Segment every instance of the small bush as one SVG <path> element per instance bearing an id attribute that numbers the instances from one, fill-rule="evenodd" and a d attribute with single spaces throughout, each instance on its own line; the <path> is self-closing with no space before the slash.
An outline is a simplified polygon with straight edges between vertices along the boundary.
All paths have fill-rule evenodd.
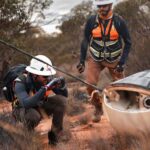
<path id="1" fill-rule="evenodd" d="M 16 150 L 14 149 L 23 150 L 40 150 L 40 145 L 38 141 L 35 141 L 36 138 L 37 140 L 36 134 L 35 134 L 32 132 L 28 132 L 24 127 L 16 125 L 14 122 L 10 114 L 10 116 L 6 115 L 8 116 L 2 115 L 4 116 L 0 116 L 0 136 L 0 149 L 4 150 L 9 149 Z"/>

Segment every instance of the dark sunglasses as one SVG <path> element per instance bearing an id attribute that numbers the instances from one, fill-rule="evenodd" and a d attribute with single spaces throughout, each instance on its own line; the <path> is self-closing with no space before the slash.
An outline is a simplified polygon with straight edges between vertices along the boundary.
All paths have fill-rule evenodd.
<path id="1" fill-rule="evenodd" d="M 97 5 L 97 8 L 100 8 L 109 6 L 111 4 L 108 4 L 104 5 Z"/>
<path id="2" fill-rule="evenodd" d="M 43 78 L 48 79 L 50 77 L 48 76 L 42 76 Z"/>

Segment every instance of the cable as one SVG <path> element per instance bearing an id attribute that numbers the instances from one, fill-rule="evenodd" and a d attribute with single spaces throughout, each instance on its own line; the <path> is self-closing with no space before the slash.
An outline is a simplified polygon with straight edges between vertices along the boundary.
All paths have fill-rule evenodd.
<path id="1" fill-rule="evenodd" d="M 39 59 L 28 53 L 24 50 L 18 48 L 14 46 L 13 45 L 6 42 L 0 39 L 0 43 L 2 43 L 2 44 L 7 46 L 13 49 L 14 50 L 15 50 L 29 57 L 33 58 L 46 64 L 52 67 L 56 70 L 65 74 L 68 76 L 69 76 L 89 86 L 90 86 L 95 89 L 101 92 L 102 92 L 102 89 L 101 89 L 94 85 L 87 82 L 86 81 L 79 78 L 61 69 L 55 66 L 53 66 Z"/>

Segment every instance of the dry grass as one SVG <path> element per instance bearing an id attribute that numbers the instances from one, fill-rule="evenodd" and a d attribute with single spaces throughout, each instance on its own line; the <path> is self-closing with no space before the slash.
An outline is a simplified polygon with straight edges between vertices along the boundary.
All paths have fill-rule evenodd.
<path id="1" fill-rule="evenodd" d="M 109 139 L 103 139 L 100 135 L 99 137 L 96 133 L 94 136 L 93 134 L 93 140 L 87 141 L 87 143 L 89 147 L 89 149 L 96 150 L 149 150 L 150 146 L 149 141 L 149 135 L 143 135 L 141 134 L 140 136 L 136 137 L 137 136 L 128 135 L 124 134 L 124 135 L 117 134 L 113 136 Z"/>
<path id="2" fill-rule="evenodd" d="M 10 115 L 7 114 L 7 117 L 6 115 L 0 116 L 0 145 L 0 149 L 5 150 L 10 150 L 8 149 L 17 150 L 32 150 L 30 149 L 36 150 L 40 150 L 40 146 L 38 142 L 35 139 L 37 138 L 37 134 L 36 136 L 35 133 L 30 132 L 30 134 L 24 127 L 16 125 L 13 119 Z"/>
<path id="3" fill-rule="evenodd" d="M 83 105 L 83 101 L 86 101 L 86 98 L 85 100 L 83 95 L 84 93 L 79 90 L 80 85 L 75 85 L 70 89 L 69 96 L 67 106 L 67 115 L 72 116 L 80 114 L 84 112 L 85 110 L 84 106 Z"/>
<path id="4" fill-rule="evenodd" d="M 81 116 L 79 119 L 80 125 L 84 125 L 88 124 L 89 120 L 89 116 L 87 115 L 85 116 Z"/>
<path id="5" fill-rule="evenodd" d="M 71 98 L 68 102 L 67 109 L 67 115 L 72 116 L 80 114 L 83 112 L 84 112 L 84 107 L 82 106 L 82 102 L 77 102 L 72 99 Z"/>
<path id="6" fill-rule="evenodd" d="M 118 135 L 120 134 L 116 135 L 113 138 L 112 143 L 115 143 L 113 144 L 112 144 L 115 150 L 127 150 L 125 149 L 132 150 L 149 150 L 150 146 L 149 142 L 148 138 L 149 140 L 149 135 L 139 134 L 141 135 L 135 136 L 126 134 L 122 135 Z"/>

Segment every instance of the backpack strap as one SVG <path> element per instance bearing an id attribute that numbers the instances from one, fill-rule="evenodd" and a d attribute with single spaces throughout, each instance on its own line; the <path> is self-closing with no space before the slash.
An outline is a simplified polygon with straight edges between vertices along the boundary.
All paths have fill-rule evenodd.
<path id="1" fill-rule="evenodd" d="M 14 80 L 13 85 L 14 88 L 16 82 L 20 82 L 25 84 L 26 86 L 25 87 L 27 88 L 26 80 L 27 78 L 27 74 L 24 73 L 22 74 Z"/>
<path id="2" fill-rule="evenodd" d="M 14 82 L 21 82 L 25 83 L 27 76 L 28 75 L 24 73 L 22 74 L 14 80 L 16 81 Z"/>
<path id="3" fill-rule="evenodd" d="M 25 84 L 26 89 L 27 89 L 26 78 L 27 80 L 27 75 L 28 74 L 24 73 L 22 74 L 14 80 L 13 85 L 13 90 L 14 92 L 15 83 L 17 82 L 21 82 Z M 14 93 L 14 100 L 12 102 L 12 108 L 18 108 L 19 106 L 19 101 L 17 100 L 17 96 L 16 98 Z"/>

